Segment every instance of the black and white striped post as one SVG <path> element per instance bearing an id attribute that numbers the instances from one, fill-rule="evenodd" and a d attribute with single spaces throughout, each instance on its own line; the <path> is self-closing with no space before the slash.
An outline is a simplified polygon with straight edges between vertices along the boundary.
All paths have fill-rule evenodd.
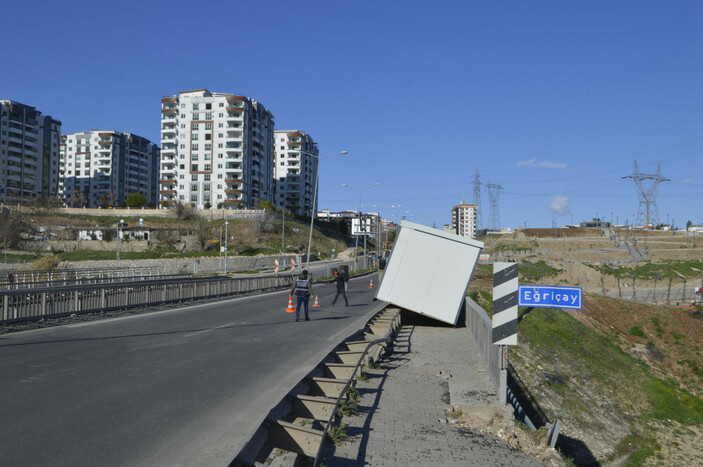
<path id="1" fill-rule="evenodd" d="M 517 345 L 518 303 L 518 264 L 513 262 L 495 262 L 493 273 L 493 304 L 492 327 L 492 344 L 500 346 L 501 360 L 499 390 L 499 404 L 504 405 L 507 401 L 507 370 L 508 362 L 507 345 Z"/>

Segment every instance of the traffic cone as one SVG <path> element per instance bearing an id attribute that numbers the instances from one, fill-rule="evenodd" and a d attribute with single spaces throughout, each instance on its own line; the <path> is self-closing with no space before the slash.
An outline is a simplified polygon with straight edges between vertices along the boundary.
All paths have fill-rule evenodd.
<path id="1" fill-rule="evenodd" d="M 295 313 L 296 311 L 297 310 L 293 307 L 292 296 L 293 295 L 289 295 L 289 300 L 288 307 L 285 311 L 288 313 Z"/>
<path id="2" fill-rule="evenodd" d="M 319 295 L 316 295 L 315 301 L 313 305 L 311 306 L 314 307 L 320 307 L 318 299 L 319 299 Z"/>
<path id="3" fill-rule="evenodd" d="M 373 289 L 373 281 L 371 278 L 370 283 L 369 289 Z"/>

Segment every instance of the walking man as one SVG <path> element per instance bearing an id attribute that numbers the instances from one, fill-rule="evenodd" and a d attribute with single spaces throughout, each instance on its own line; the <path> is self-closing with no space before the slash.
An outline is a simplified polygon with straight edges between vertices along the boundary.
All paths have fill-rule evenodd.
<path id="1" fill-rule="evenodd" d="M 311 277 L 308 274 L 308 270 L 303 270 L 296 280 L 294 282 L 291 289 L 291 295 L 295 295 L 297 297 L 296 318 L 296 322 L 299 321 L 300 309 L 302 304 L 304 305 L 305 317 L 305 321 L 309 321 L 309 298 L 313 293 Z"/>
<path id="2" fill-rule="evenodd" d="M 345 291 L 345 282 L 343 277 L 336 269 L 334 272 L 335 277 L 333 281 L 327 283 L 329 286 L 332 282 L 336 283 L 336 294 L 332 302 L 333 307 L 335 305 L 336 301 L 340 294 L 343 296 L 345 302 L 345 306 L 349 307 L 347 297 Z"/>

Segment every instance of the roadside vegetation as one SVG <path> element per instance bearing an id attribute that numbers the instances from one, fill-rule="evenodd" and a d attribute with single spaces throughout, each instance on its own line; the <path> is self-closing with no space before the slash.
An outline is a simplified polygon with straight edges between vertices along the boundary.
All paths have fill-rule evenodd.
<path id="1" fill-rule="evenodd" d="M 615 267 L 607 265 L 588 265 L 601 273 L 614 276 L 620 278 L 632 278 L 650 280 L 655 278 L 659 279 L 666 278 L 678 278 L 680 274 L 687 277 L 700 278 L 703 274 L 703 262 L 699 260 L 685 261 L 678 261 L 672 260 L 654 263 L 648 262 L 631 267 Z"/>
<path id="2" fill-rule="evenodd" d="M 564 423 L 565 442 L 562 448 L 579 465 L 627 460 L 625 465 L 694 465 L 703 462 L 703 451 L 690 449 L 703 431 L 703 375 L 698 334 L 685 335 L 684 327 L 696 324 L 700 332 L 701 322 L 690 313 L 679 310 L 665 310 L 633 304 L 624 304 L 620 300 L 589 296 L 583 312 L 543 308 L 535 308 L 519 325 L 519 345 L 510 349 L 510 360 L 527 387 L 534 404 L 540 406 L 550 420 L 559 419 Z M 638 313 L 645 313 L 649 320 L 637 320 Z M 587 449 L 581 448 L 575 440 L 585 441 Z"/>

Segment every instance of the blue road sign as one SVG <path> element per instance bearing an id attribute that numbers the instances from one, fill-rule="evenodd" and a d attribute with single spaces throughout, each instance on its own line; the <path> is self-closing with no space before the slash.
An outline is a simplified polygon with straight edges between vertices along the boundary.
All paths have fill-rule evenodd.
<path id="1" fill-rule="evenodd" d="M 563 308 L 578 309 L 582 309 L 582 288 L 578 287 L 546 286 L 524 286 L 520 285 L 518 292 L 518 306 Z"/>

